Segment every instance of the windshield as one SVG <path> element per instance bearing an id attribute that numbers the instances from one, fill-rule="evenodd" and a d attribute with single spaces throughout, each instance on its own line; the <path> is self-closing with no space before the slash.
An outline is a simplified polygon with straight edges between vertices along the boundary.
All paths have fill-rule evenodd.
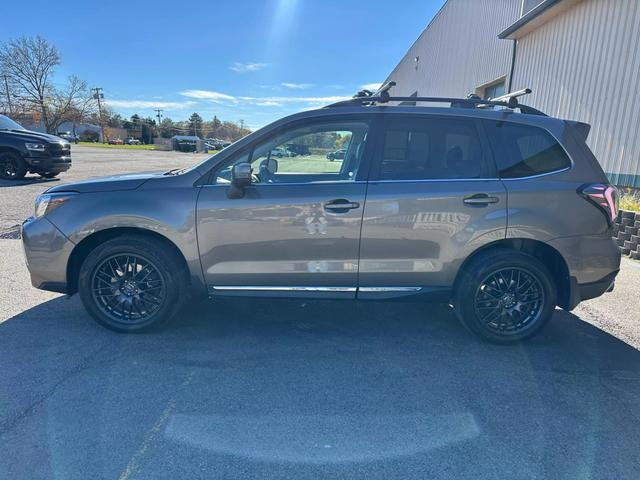
<path id="1" fill-rule="evenodd" d="M 0 130 L 26 130 L 21 125 L 7 117 L 3 115 L 0 115 Z"/>

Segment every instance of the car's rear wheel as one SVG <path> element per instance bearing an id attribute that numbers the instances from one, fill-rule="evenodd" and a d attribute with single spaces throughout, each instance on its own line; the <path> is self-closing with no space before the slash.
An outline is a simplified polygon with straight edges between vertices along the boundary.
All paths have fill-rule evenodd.
<path id="1" fill-rule="evenodd" d="M 19 154 L 12 152 L 0 152 L 0 178 L 7 180 L 18 180 L 23 178 L 27 172 L 27 166 L 24 160 L 20 156 Z"/>
<path id="2" fill-rule="evenodd" d="M 457 282 L 454 303 L 454 307 L 459 318 L 466 327 L 486 340 L 498 343 L 510 343 L 523 340 L 537 334 L 553 314 L 556 304 L 557 293 L 551 275 L 546 267 L 537 259 L 529 255 L 516 251 L 501 249 L 480 254 L 464 267 Z"/>
<path id="3" fill-rule="evenodd" d="M 161 324 L 170 319 L 178 310 L 183 301 L 186 273 L 174 253 L 162 242 L 155 239 L 135 236 L 123 236 L 108 241 L 95 248 L 87 257 L 81 266 L 78 278 L 78 287 L 81 299 L 87 310 L 98 323 L 112 330 L 120 332 L 140 332 Z"/>

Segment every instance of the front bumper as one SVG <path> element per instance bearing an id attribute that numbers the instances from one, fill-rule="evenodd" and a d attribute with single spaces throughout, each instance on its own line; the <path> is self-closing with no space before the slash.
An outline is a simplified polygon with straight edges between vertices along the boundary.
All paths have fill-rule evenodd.
<path id="1" fill-rule="evenodd" d="M 69 156 L 49 157 L 51 156 L 33 157 L 28 157 L 29 166 L 29 170 L 37 172 L 43 172 L 60 173 L 69 170 L 71 167 L 72 160 L 70 154 Z"/>
<path id="2" fill-rule="evenodd" d="M 27 267 L 30 274 L 32 284 L 35 288 L 63 293 L 67 293 L 67 267 L 68 261 L 75 245 L 45 217 L 39 218 L 31 217 L 21 224 L 22 241 Z"/>

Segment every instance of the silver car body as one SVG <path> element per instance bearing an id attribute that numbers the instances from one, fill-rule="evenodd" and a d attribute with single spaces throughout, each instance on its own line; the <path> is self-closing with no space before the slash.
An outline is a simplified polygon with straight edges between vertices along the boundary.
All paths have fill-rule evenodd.
<path id="1" fill-rule="evenodd" d="M 426 293 L 446 300 L 465 261 L 481 250 L 494 245 L 540 245 L 549 250 L 556 283 L 564 285 L 559 304 L 570 309 L 583 299 L 601 294 L 611 286 L 621 258 L 603 214 L 575 193 L 581 185 L 591 182 L 608 182 L 601 168 L 576 133 L 575 123 L 548 117 L 479 109 L 387 106 L 377 107 L 353 106 L 304 112 L 281 120 L 250 135 L 193 168 L 173 176 L 159 173 L 128 175 L 57 186 L 48 192 L 77 192 L 76 197 L 44 217 L 27 219 L 21 232 L 33 286 L 68 293 L 75 293 L 77 268 L 91 245 L 128 230 L 161 237 L 177 249 L 189 269 L 193 290 L 211 295 L 268 295 L 343 298 L 383 298 Z M 512 122 L 540 127 L 555 137 L 573 159 L 571 168 L 538 176 L 515 179 L 472 179 L 411 181 L 377 180 L 370 175 L 371 168 L 360 169 L 354 182 L 283 183 L 251 185 L 242 198 L 228 198 L 228 185 L 211 183 L 211 172 L 262 139 L 299 122 L 356 116 L 372 122 L 363 157 L 365 166 L 376 160 L 376 128 L 387 115 L 450 117 Z M 477 194 L 486 194 L 498 200 L 481 208 L 462 201 Z M 335 213 L 326 206 L 335 199 L 348 199 L 356 208 Z"/>

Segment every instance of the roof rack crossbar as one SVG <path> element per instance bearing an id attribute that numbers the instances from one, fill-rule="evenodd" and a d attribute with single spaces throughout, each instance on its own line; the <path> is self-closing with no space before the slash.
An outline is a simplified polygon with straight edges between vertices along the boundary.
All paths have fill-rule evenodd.
<path id="1" fill-rule="evenodd" d="M 480 107 L 499 106 L 512 109 L 517 108 L 523 113 L 527 114 L 542 115 L 546 115 L 535 108 L 517 103 L 517 97 L 526 94 L 521 91 L 495 99 L 487 100 L 476 98 L 429 97 L 393 97 L 388 95 L 376 96 L 364 96 L 342 101 L 329 105 L 325 108 L 345 107 L 349 106 L 383 104 L 391 101 L 398 102 L 413 102 L 448 103 L 453 107 Z M 505 101 L 501 99 L 509 98 Z"/>

